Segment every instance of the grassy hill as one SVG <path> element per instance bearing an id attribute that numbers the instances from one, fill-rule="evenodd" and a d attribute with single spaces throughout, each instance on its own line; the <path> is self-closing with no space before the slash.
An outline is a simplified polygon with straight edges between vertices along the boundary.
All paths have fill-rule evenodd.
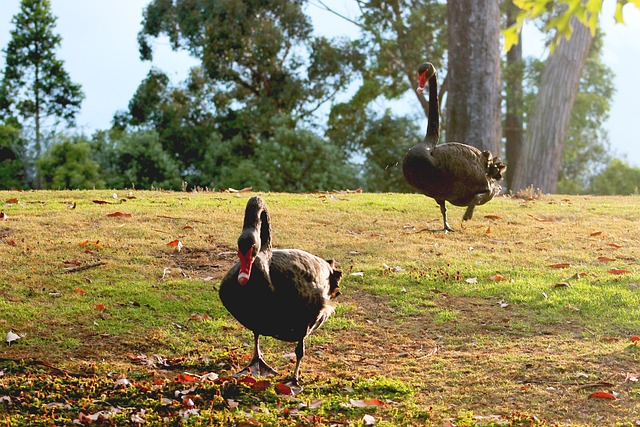
<path id="1" fill-rule="evenodd" d="M 640 419 L 640 350 L 635 340 L 640 333 L 640 197 L 547 196 L 530 200 L 502 197 L 476 209 L 475 218 L 461 225 L 462 208 L 449 208 L 449 220 L 456 233 L 431 233 L 442 226 L 439 209 L 433 200 L 418 195 L 349 193 L 313 194 L 261 194 L 271 210 L 274 246 L 299 248 L 337 261 L 344 273 L 336 314 L 307 341 L 307 355 L 302 361 L 301 378 L 305 391 L 293 397 L 279 394 L 274 387 L 293 367 L 293 345 L 268 338 L 261 340 L 266 360 L 284 375 L 265 384 L 227 378 L 250 358 L 252 336 L 225 311 L 216 293 L 219 280 L 236 260 L 236 240 L 241 230 L 244 207 L 251 193 L 201 193 L 96 191 L 0 192 L 0 267 L 0 334 L 12 340 L 0 353 L 0 422 L 10 426 L 55 425 L 154 425 L 362 425 L 375 418 L 376 425 L 457 426 L 494 425 L 635 425 Z"/>

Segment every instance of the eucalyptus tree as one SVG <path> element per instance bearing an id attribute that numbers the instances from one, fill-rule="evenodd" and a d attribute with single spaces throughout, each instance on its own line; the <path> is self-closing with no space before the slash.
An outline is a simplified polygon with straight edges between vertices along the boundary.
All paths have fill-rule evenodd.
<path id="1" fill-rule="evenodd" d="M 6 121 L 12 119 L 18 122 L 32 143 L 33 151 L 29 150 L 31 160 L 39 158 L 45 146 L 44 131 L 53 130 L 64 120 L 69 126 L 73 125 L 84 96 L 80 85 L 73 83 L 64 66 L 64 62 L 56 57 L 56 51 L 60 46 L 62 39 L 55 31 L 56 19 L 51 12 L 50 0 L 21 0 L 20 9 L 11 21 L 14 27 L 11 31 L 11 38 L 5 50 L 6 63 L 0 88 L 0 118 Z"/>

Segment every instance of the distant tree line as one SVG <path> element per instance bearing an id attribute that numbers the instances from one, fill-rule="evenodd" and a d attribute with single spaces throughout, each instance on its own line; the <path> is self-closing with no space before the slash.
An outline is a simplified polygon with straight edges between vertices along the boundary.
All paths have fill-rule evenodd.
<path id="1" fill-rule="evenodd" d="M 139 86 L 125 109 L 114 113 L 112 127 L 87 136 L 73 129 L 84 96 L 80 86 L 73 83 L 54 53 L 63 39 L 57 34 L 49 0 L 22 0 L 5 54 L 6 62 L 0 87 L 0 188 L 118 188 L 209 189 L 253 187 L 258 190 L 295 192 L 355 188 L 371 191 L 410 191 L 399 168 L 405 151 L 423 137 L 428 102 L 414 92 L 417 65 L 428 59 L 440 70 L 444 140 L 457 140 L 498 152 L 509 165 L 508 185 L 512 191 L 541 183 L 543 190 L 569 193 L 632 194 L 640 184 L 640 170 L 611 157 L 604 125 L 613 91 L 611 70 L 601 61 L 601 36 L 586 31 L 582 45 L 566 43 L 568 49 L 584 51 L 584 62 L 572 76 L 553 74 L 566 65 L 554 65 L 554 55 L 562 55 L 562 42 L 546 61 L 523 57 L 517 47 L 500 57 L 499 30 L 512 24 L 518 12 L 508 0 L 455 1 L 455 6 L 436 0 L 359 2 L 360 14 L 353 22 L 362 30 L 359 40 L 329 39 L 315 35 L 303 0 L 226 1 L 151 0 L 146 7 L 138 39 L 142 61 L 153 59 L 153 41 L 167 35 L 174 49 L 185 50 L 201 61 L 183 82 L 174 82 L 161 70 L 153 68 Z M 549 80 L 576 79 L 573 101 L 566 112 L 548 111 L 541 96 Z M 557 120 L 548 114 L 567 115 L 566 124 L 558 118 L 557 135 L 536 141 L 536 123 Z M 396 112 L 391 108 L 379 108 L 392 102 L 415 103 L 415 113 Z M 552 7 L 535 21 L 544 29 L 560 14 Z M 554 166 L 536 162 L 550 152 L 560 157 Z M 472 31 L 460 31 L 471 24 L 467 21 L 488 23 Z M 473 44 L 463 38 L 471 36 L 481 41 Z M 454 56 L 448 49 L 454 45 L 459 48 Z"/>

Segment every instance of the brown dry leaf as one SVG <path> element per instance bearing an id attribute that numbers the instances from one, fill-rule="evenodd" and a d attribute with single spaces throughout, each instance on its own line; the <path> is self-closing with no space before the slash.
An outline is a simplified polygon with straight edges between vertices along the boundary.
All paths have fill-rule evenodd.
<path id="1" fill-rule="evenodd" d="M 561 268 L 566 268 L 570 267 L 570 264 L 568 263 L 558 263 L 554 264 L 548 265 L 548 267 L 552 268 L 563 269 Z"/>
<path id="2" fill-rule="evenodd" d="M 190 318 L 191 321 L 195 321 L 200 322 L 207 320 L 211 320 L 211 317 L 205 314 L 192 314 Z"/>
<path id="3" fill-rule="evenodd" d="M 105 215 L 108 217 L 116 217 L 129 218 L 133 215 L 127 213 L 119 212 L 115 212 Z"/>
<path id="4" fill-rule="evenodd" d="M 509 279 L 501 275 L 495 275 L 487 277 L 487 280 L 492 281 L 505 281 L 509 280 Z"/>
<path id="5" fill-rule="evenodd" d="M 11 198 L 5 201 L 7 202 L 5 203 L 10 204 L 16 204 L 20 201 L 16 198 Z"/>
<path id="6" fill-rule="evenodd" d="M 490 233 L 491 235 L 491 229 L 489 226 L 485 232 L 485 234 L 489 235 Z"/>
<path id="7" fill-rule="evenodd" d="M 589 235 L 592 237 L 598 236 L 603 234 L 603 232 L 601 231 L 596 231 L 598 232 L 594 232 Z"/>
<path id="8" fill-rule="evenodd" d="M 96 303 L 93 308 L 96 310 L 101 311 L 106 311 L 106 307 L 105 304 L 100 303 Z"/>
<path id="9" fill-rule="evenodd" d="M 92 202 L 96 204 L 102 205 L 107 204 L 111 204 L 111 202 L 104 201 L 100 200 L 93 200 Z"/>
<path id="10" fill-rule="evenodd" d="M 499 220 L 503 218 L 497 215 L 485 215 L 484 218 L 489 219 Z"/>
<path id="11" fill-rule="evenodd" d="M 601 391 L 597 392 L 594 392 L 587 397 L 592 398 L 602 399 L 617 400 L 616 396 L 611 393 Z"/>
<path id="12" fill-rule="evenodd" d="M 373 398 L 369 398 L 367 399 L 350 399 L 350 404 L 354 407 L 360 407 L 377 406 L 382 407 L 387 405 L 382 401 L 378 399 Z"/>
<path id="13" fill-rule="evenodd" d="M 608 273 L 612 274 L 616 274 L 619 275 L 631 273 L 631 271 L 630 270 L 622 269 L 614 269 L 616 268 L 608 270 Z"/>
<path id="14" fill-rule="evenodd" d="M 548 251 L 548 249 L 547 248 L 539 247 L 534 248 L 539 251 Z"/>
<path id="15" fill-rule="evenodd" d="M 294 393 L 291 387 L 288 386 L 282 383 L 277 383 L 274 387 L 276 394 L 285 395 L 293 395 Z"/>
<path id="16" fill-rule="evenodd" d="M 86 294 L 87 292 L 87 291 L 81 288 L 74 288 L 73 291 L 74 292 L 82 294 Z"/>
<path id="17" fill-rule="evenodd" d="M 608 243 L 607 245 L 615 249 L 618 249 L 624 247 L 615 243 Z"/>
<path id="18" fill-rule="evenodd" d="M 270 387 L 271 383 L 270 381 L 266 380 L 260 380 L 253 384 L 251 387 L 254 391 L 265 391 Z"/>
<path id="19" fill-rule="evenodd" d="M 615 259 L 614 258 L 610 258 L 605 256 L 601 256 L 597 258 L 598 261 L 602 261 L 607 262 L 615 261 Z"/>
<path id="20" fill-rule="evenodd" d="M 10 246 L 14 246 L 14 247 L 16 246 L 16 242 L 13 240 L 6 240 L 5 243 Z"/>
<path id="21" fill-rule="evenodd" d="M 570 287 L 570 284 L 566 282 L 562 282 L 554 284 L 552 286 L 557 288 L 560 287 Z"/>
<path id="22" fill-rule="evenodd" d="M 189 225 L 186 225 L 182 227 L 182 229 L 186 229 L 193 230 L 193 227 Z"/>
<path id="23" fill-rule="evenodd" d="M 545 219 L 536 217 L 530 214 L 527 214 L 536 221 L 541 222 L 556 222 L 552 219 Z"/>

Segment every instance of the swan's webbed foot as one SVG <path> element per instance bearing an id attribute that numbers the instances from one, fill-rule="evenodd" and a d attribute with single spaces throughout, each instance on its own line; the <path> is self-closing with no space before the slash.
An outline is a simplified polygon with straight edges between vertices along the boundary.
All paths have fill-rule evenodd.
<path id="1" fill-rule="evenodd" d="M 254 356 L 251 362 L 243 369 L 235 374 L 234 373 L 234 377 L 249 376 L 257 376 L 278 375 L 278 372 L 272 368 L 259 356 Z"/>

